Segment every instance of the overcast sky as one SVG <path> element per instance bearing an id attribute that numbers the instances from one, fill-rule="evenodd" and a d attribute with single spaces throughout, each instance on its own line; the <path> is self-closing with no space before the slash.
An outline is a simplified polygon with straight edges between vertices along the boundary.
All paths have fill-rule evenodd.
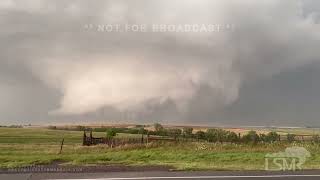
<path id="1" fill-rule="evenodd" d="M 177 124 L 245 125 L 320 126 L 320 2 L 316 0 L 270 0 L 266 1 L 246 0 L 115 0 L 96 0 L 92 1 L 78 0 L 0 0 L 0 124 L 20 124 L 24 123 L 43 124 L 97 122 L 111 123 L 126 122 L 150 123 L 157 122 Z"/>

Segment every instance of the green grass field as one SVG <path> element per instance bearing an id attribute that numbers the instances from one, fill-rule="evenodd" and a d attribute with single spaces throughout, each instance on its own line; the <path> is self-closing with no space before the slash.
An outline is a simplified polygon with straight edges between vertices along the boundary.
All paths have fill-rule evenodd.
<path id="1" fill-rule="evenodd" d="M 166 165 L 171 166 L 176 169 L 187 170 L 260 170 L 264 169 L 264 156 L 268 153 L 284 151 L 286 147 L 297 146 L 304 147 L 311 152 L 312 157 L 308 159 L 304 167 L 308 169 L 320 169 L 320 146 L 317 144 L 304 143 L 288 144 L 283 143 L 251 145 L 196 143 L 187 142 L 181 143 L 155 143 L 147 145 L 129 145 L 112 149 L 102 145 L 89 147 L 84 147 L 81 145 L 83 132 L 40 129 L 26 129 L 0 128 L 0 168 L 8 168 L 19 167 L 38 164 L 49 164 L 55 161 L 63 162 L 66 165 L 107 165 L 120 164 L 136 166 L 151 165 Z M 58 154 L 62 138 L 65 138 L 65 144 L 62 154 Z M 105 133 L 94 133 L 94 136 L 105 136 Z M 126 137 L 126 134 L 120 134 L 119 137 Z"/>

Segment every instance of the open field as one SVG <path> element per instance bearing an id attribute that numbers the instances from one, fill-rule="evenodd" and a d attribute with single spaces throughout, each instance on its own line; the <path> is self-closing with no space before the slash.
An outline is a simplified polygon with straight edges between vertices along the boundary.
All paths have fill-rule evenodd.
<path id="1" fill-rule="evenodd" d="M 25 166 L 37 164 L 49 164 L 53 162 L 61 162 L 65 165 L 105 165 L 120 164 L 137 166 L 150 165 L 164 165 L 171 166 L 176 169 L 191 170 L 252 170 L 260 170 L 264 169 L 264 156 L 269 153 L 284 151 L 286 147 L 297 146 L 304 147 L 311 152 L 312 157 L 307 160 L 304 168 L 315 169 L 320 169 L 320 145 L 308 143 L 296 143 L 292 144 L 284 143 L 278 143 L 251 145 L 247 144 L 222 144 L 189 142 L 173 143 L 151 143 L 147 145 L 128 145 L 111 149 L 103 145 L 87 147 L 82 147 L 82 138 L 83 132 L 79 131 L 70 131 L 50 130 L 38 128 L 34 129 L 25 128 L 0 128 L 0 168 L 9 168 Z M 62 138 L 65 138 L 65 144 L 63 148 L 62 154 L 58 154 Z M 105 133 L 94 133 L 94 136 L 105 136 Z M 126 137 L 126 134 L 120 134 L 119 137 Z"/>

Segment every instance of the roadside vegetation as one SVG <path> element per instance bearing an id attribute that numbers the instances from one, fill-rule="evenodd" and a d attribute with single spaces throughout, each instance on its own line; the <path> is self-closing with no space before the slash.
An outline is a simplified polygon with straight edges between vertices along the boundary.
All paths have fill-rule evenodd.
<path id="1" fill-rule="evenodd" d="M 205 131 L 195 131 L 192 127 L 176 128 L 166 128 L 157 122 L 153 126 L 153 130 L 148 130 L 142 125 L 137 125 L 136 127 L 128 128 L 104 127 L 94 128 L 90 128 L 83 126 L 67 127 L 63 127 L 49 126 L 48 129 L 53 130 L 76 131 L 90 131 L 97 132 L 101 137 L 101 133 L 106 133 L 106 136 L 110 138 L 116 137 L 117 134 L 125 134 L 131 137 L 135 137 L 140 138 L 140 135 L 145 135 L 171 138 L 178 141 L 180 140 L 209 142 L 214 143 L 218 142 L 223 143 L 223 142 L 240 143 L 257 143 L 262 142 L 269 143 L 279 141 L 285 141 L 292 142 L 296 141 L 296 135 L 291 133 L 284 133 L 283 129 L 279 132 L 272 130 L 267 133 L 258 133 L 252 129 L 245 134 L 237 133 L 218 128 L 210 128 Z M 314 134 L 309 140 L 316 142 L 320 141 L 319 134 Z"/>
<path id="2" fill-rule="evenodd" d="M 147 130 L 142 127 L 135 127 L 137 133 L 127 133 L 127 129 L 109 128 L 93 132 L 93 136 L 100 137 L 120 138 L 135 137 L 140 138 L 142 134 L 149 135 L 169 137 L 178 141 L 172 142 L 161 141 L 145 144 L 125 145 L 113 148 L 108 147 L 104 145 L 90 146 L 82 146 L 83 131 L 50 129 L 38 128 L 34 129 L 28 128 L 0 128 L 0 168 L 7 168 L 20 167 L 39 164 L 49 164 L 55 162 L 59 162 L 65 165 L 109 165 L 118 164 L 134 166 L 157 165 L 169 166 L 175 169 L 188 170 L 264 170 L 264 156 L 268 153 L 280 152 L 285 150 L 285 148 L 295 146 L 304 147 L 311 153 L 312 157 L 307 160 L 304 168 L 315 169 L 319 169 L 320 161 L 320 151 L 319 138 L 316 134 L 312 137 L 312 141 L 304 142 L 296 140 L 293 134 L 288 134 L 285 140 L 279 141 L 279 134 L 274 131 L 264 134 L 259 134 L 254 131 L 251 131 L 244 135 L 239 134 L 221 129 L 209 129 L 205 131 L 195 131 L 188 127 L 180 129 L 174 128 L 165 128 L 159 124 L 155 124 L 153 130 Z M 65 141 L 61 155 L 59 154 L 60 146 L 60 142 L 64 137 Z"/>

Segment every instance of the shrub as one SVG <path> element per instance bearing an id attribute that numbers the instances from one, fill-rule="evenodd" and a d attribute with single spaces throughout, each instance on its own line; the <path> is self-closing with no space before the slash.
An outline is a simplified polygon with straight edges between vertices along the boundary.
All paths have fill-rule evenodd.
<path id="1" fill-rule="evenodd" d="M 222 142 L 226 141 L 227 137 L 228 131 L 227 131 L 220 129 L 208 129 L 206 133 L 206 137 L 209 142 Z"/>
<path id="2" fill-rule="evenodd" d="M 280 135 L 275 132 L 270 132 L 265 136 L 265 140 L 264 138 L 263 141 L 268 142 L 274 142 L 279 140 Z"/>
<path id="3" fill-rule="evenodd" d="M 111 128 L 107 130 L 106 133 L 107 138 L 112 138 L 117 135 L 117 133 L 114 128 Z"/>
<path id="4" fill-rule="evenodd" d="M 77 131 L 82 131 L 86 130 L 86 127 L 82 126 L 76 126 L 75 129 Z"/>
<path id="5" fill-rule="evenodd" d="M 206 137 L 206 133 L 202 131 L 199 131 L 195 133 L 196 138 L 199 139 L 205 139 Z"/>
<path id="6" fill-rule="evenodd" d="M 290 142 L 290 143 L 295 141 L 295 135 L 293 134 L 287 134 L 287 141 Z"/>
<path id="7" fill-rule="evenodd" d="M 313 135 L 312 138 L 312 142 L 317 143 L 319 143 L 320 142 L 320 138 L 319 135 Z"/>
<path id="8" fill-rule="evenodd" d="M 162 125 L 158 123 L 155 123 L 154 126 L 155 131 L 158 132 L 163 130 L 164 129 Z"/>
<path id="9" fill-rule="evenodd" d="M 180 129 L 169 129 L 168 132 L 169 136 L 176 138 L 175 139 L 181 135 L 182 134 L 182 130 Z"/>
<path id="10" fill-rule="evenodd" d="M 209 129 L 207 130 L 205 136 L 206 134 L 206 139 L 210 142 L 217 142 L 217 129 Z"/>
<path id="11" fill-rule="evenodd" d="M 260 139 L 257 133 L 255 132 L 257 131 L 249 131 L 247 134 L 242 137 L 242 141 L 246 143 L 254 143 L 254 144 L 259 142 L 260 140 Z"/>
<path id="12" fill-rule="evenodd" d="M 259 138 L 260 140 L 260 141 L 264 142 L 268 142 L 268 139 L 266 134 L 260 134 Z"/>
<path id="13" fill-rule="evenodd" d="M 183 129 L 183 133 L 184 137 L 188 137 L 186 138 L 192 137 L 193 133 L 193 128 L 188 127 L 184 127 Z"/>
<path id="14" fill-rule="evenodd" d="M 49 126 L 48 129 L 55 130 L 58 128 L 55 126 Z"/>
<path id="15" fill-rule="evenodd" d="M 142 127 L 140 128 L 139 129 L 139 134 L 148 134 L 148 130 L 147 130 Z"/>
<path id="16" fill-rule="evenodd" d="M 144 128 L 146 126 L 144 125 L 137 125 L 134 127 L 139 128 Z"/>
<path id="17" fill-rule="evenodd" d="M 163 128 L 164 129 L 162 129 L 158 131 L 149 132 L 150 135 L 164 136 L 168 136 L 169 134 L 168 130 Z"/>
<path id="18" fill-rule="evenodd" d="M 228 143 L 229 142 L 239 142 L 239 136 L 234 132 L 228 132 L 227 135 L 226 139 Z"/>

